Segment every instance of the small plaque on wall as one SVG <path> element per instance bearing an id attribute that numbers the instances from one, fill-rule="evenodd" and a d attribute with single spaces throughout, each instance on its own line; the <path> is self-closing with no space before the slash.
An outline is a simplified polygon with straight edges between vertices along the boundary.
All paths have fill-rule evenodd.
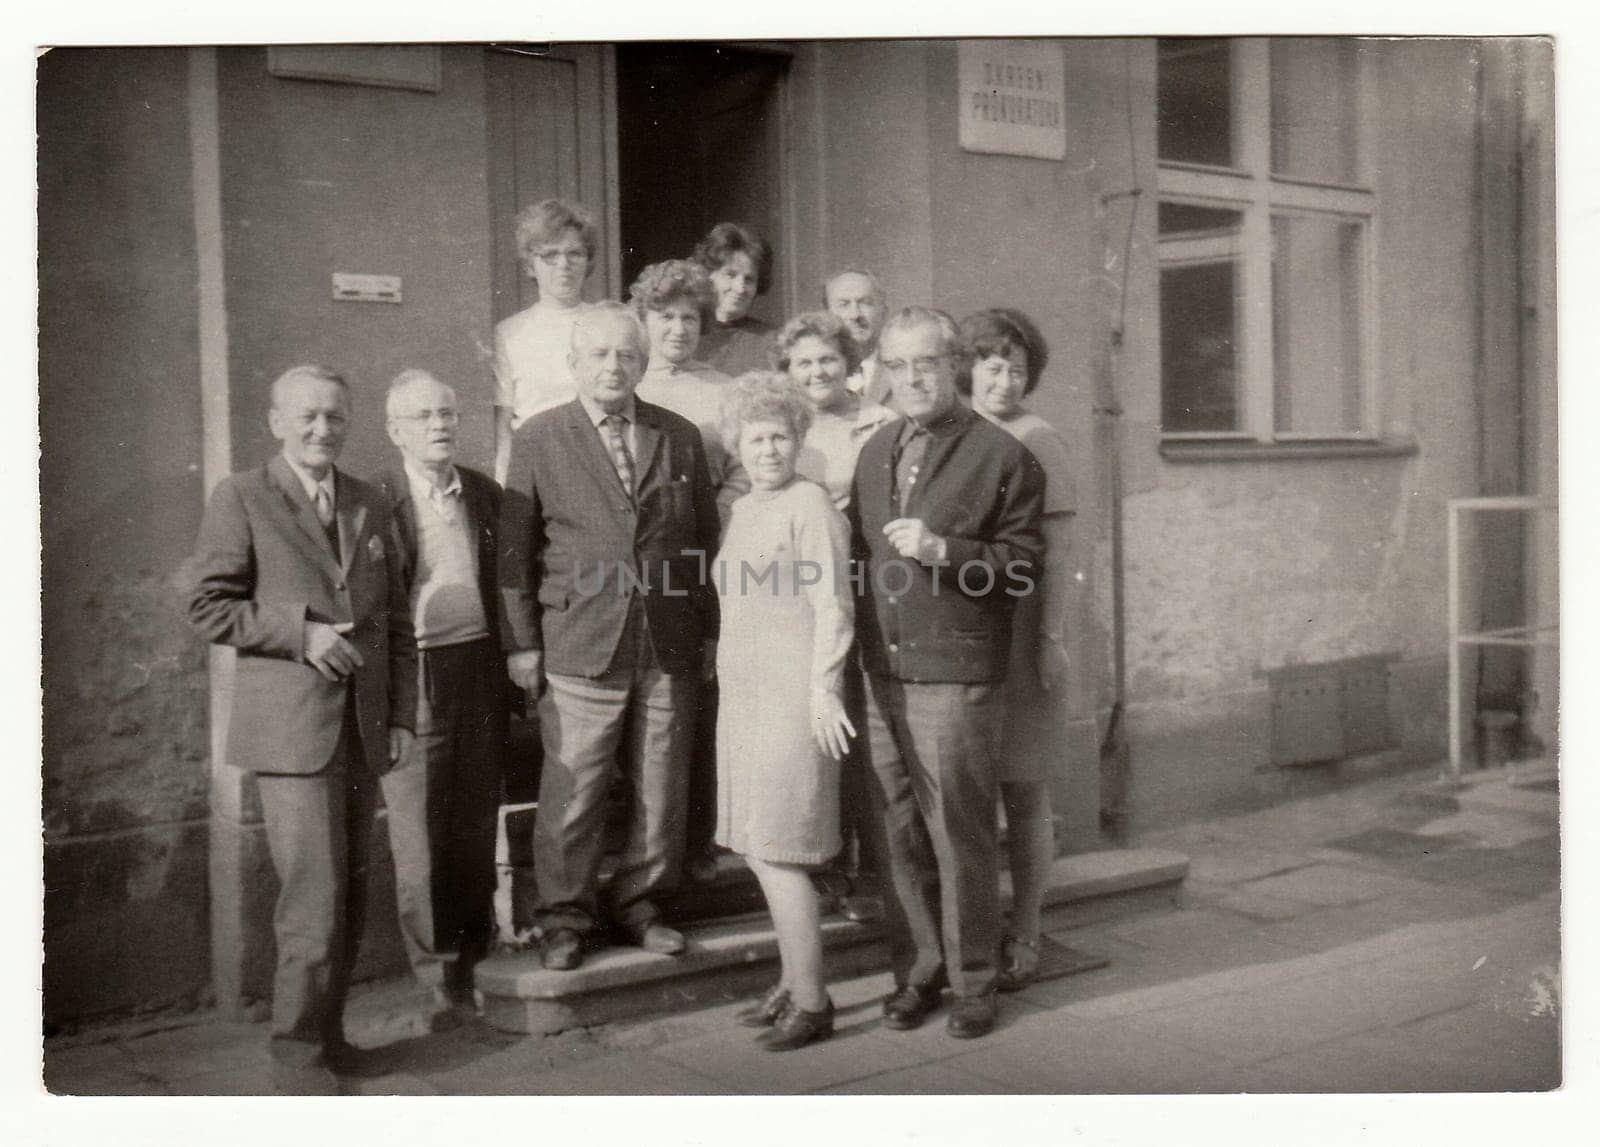
<path id="1" fill-rule="evenodd" d="M 441 64 L 439 47 L 435 45 L 290 45 L 268 47 L 268 72 L 279 77 L 436 92 L 441 88 Z"/>
<path id="2" fill-rule="evenodd" d="M 1051 42 L 1022 40 L 968 40 L 959 42 L 959 145 L 966 151 L 1014 155 L 1063 160 L 1066 154 L 1064 61 L 1060 45 Z"/>

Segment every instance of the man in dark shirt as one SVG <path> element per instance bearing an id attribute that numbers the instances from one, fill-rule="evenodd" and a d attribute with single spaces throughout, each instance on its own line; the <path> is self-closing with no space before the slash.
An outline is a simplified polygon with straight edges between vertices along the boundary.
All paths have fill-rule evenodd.
<path id="1" fill-rule="evenodd" d="M 941 312 L 915 306 L 899 311 L 884 325 L 881 361 L 903 419 L 883 428 L 867 443 L 859 457 L 850 509 L 853 554 L 866 565 L 856 626 L 867 680 L 869 744 L 875 778 L 874 804 L 884 820 L 894 895 L 886 905 L 896 989 L 883 1002 L 887 1027 L 917 1028 L 937 1004 L 946 982 L 954 992 L 947 1030 L 961 1039 L 982 1036 L 994 1027 L 1000 920 L 996 828 L 997 772 L 993 754 L 999 685 L 1007 671 L 1013 602 L 1033 589 L 1042 552 L 1043 471 L 1026 448 L 957 401 L 956 379 L 970 364 L 953 320 Z"/>

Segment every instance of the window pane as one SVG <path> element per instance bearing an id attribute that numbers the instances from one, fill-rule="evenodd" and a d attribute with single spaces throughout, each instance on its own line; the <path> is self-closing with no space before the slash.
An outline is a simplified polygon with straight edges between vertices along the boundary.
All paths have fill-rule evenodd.
<path id="1" fill-rule="evenodd" d="M 1181 234 L 1211 232 L 1236 233 L 1241 223 L 1241 213 L 1233 210 L 1162 201 L 1158 206 L 1158 232 L 1163 238 Z"/>
<path id="2" fill-rule="evenodd" d="M 1219 166 L 1233 165 L 1233 141 L 1230 48 L 1226 39 L 1162 39 L 1158 41 L 1158 159 Z"/>
<path id="3" fill-rule="evenodd" d="M 1362 431 L 1361 327 L 1364 226 L 1358 221 L 1329 217 L 1278 214 L 1273 216 L 1272 309 L 1275 428 L 1280 432 L 1342 436 Z"/>
<path id="4" fill-rule="evenodd" d="M 1229 431 L 1238 429 L 1236 263 L 1228 261 L 1162 267 L 1160 276 L 1162 429 L 1169 432 Z"/>
<path id="5" fill-rule="evenodd" d="M 1276 38 L 1270 41 L 1271 165 L 1273 173 L 1300 179 L 1350 184 L 1357 182 L 1357 42 L 1350 39 L 1302 38 Z"/>

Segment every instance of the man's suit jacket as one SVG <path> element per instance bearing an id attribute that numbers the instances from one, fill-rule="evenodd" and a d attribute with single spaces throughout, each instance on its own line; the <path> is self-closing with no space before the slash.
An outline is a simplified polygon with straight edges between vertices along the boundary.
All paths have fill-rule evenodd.
<path id="1" fill-rule="evenodd" d="M 348 689 L 353 688 L 366 763 L 377 774 L 388 769 L 387 734 L 392 706 L 396 725 L 409 728 L 415 707 L 416 665 L 411 623 L 398 563 L 393 561 L 389 501 L 376 488 L 335 469 L 338 561 L 300 480 L 280 454 L 262 466 L 220 481 L 207 507 L 194 554 L 187 568 L 187 614 L 192 625 L 206 640 L 236 648 L 238 656 L 228 740 L 229 763 L 256 772 L 307 774 L 320 771 L 331 762 L 342 726 Z M 307 620 L 354 626 L 346 636 L 364 660 L 348 682 L 330 682 L 303 658 L 303 625 Z"/>
<path id="2" fill-rule="evenodd" d="M 909 682 L 980 683 L 1004 680 L 1008 664 L 1015 597 L 1006 590 L 1038 589 L 1043 542 L 1040 524 L 1046 479 L 1037 461 L 1016 439 L 958 403 L 948 418 L 929 427 L 931 439 L 908 505 L 902 514 L 896 494 L 894 469 L 905 418 L 895 419 L 869 439 L 859 455 L 848 514 L 852 533 L 852 557 L 867 564 L 866 581 L 857 611 L 857 632 L 865 670 Z M 938 568 L 900 557 L 883 533 L 885 523 L 900 518 L 921 518 L 932 532 L 948 540 L 947 564 Z M 966 574 L 967 593 L 958 579 L 964 565 L 977 562 Z"/>
<path id="3" fill-rule="evenodd" d="M 479 589 L 490 639 L 499 647 L 498 533 L 502 498 L 500 486 L 490 476 L 458 464 L 455 469 L 460 477 L 463 501 L 474 532 Z M 402 582 L 409 596 L 418 563 L 418 538 L 416 512 L 409 476 L 403 464 L 398 464 L 377 477 L 373 483 L 386 495 L 392 514 Z"/>
<path id="4" fill-rule="evenodd" d="M 531 417 L 515 433 L 502 514 L 499 559 L 502 608 L 502 644 L 506 651 L 544 650 L 546 672 L 595 678 L 606 671 L 621 639 L 633 585 L 640 585 L 649 634 L 658 663 L 670 675 L 698 670 L 703 640 L 717 636 L 716 597 L 704 573 L 718 550 L 719 517 L 700 432 L 688 419 L 636 398 L 636 499 L 629 499 L 598 431 L 579 399 Z"/>

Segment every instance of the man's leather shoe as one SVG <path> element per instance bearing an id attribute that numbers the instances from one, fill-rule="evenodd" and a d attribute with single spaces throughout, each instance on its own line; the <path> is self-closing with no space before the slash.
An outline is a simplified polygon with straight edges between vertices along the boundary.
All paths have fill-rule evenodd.
<path id="1" fill-rule="evenodd" d="M 756 1004 L 737 1013 L 735 1019 L 743 1026 L 755 1028 L 771 1027 L 789 1006 L 790 1000 L 790 991 L 780 984 L 772 987 Z"/>
<path id="2" fill-rule="evenodd" d="M 875 895 L 853 894 L 839 900 L 839 912 L 845 919 L 860 923 L 873 922 L 882 919 L 884 912 L 883 901 Z"/>
<path id="3" fill-rule="evenodd" d="M 642 926 L 628 929 L 627 933 L 632 942 L 646 951 L 664 955 L 679 955 L 685 951 L 686 943 L 682 933 L 657 921 L 652 921 Z"/>
<path id="4" fill-rule="evenodd" d="M 947 1021 L 947 1030 L 951 1036 L 965 1039 L 981 1037 L 992 1031 L 997 1019 L 997 1005 L 995 993 L 991 991 L 980 995 L 957 997 L 952 1001 Z"/>
<path id="5" fill-rule="evenodd" d="M 540 939 L 541 960 L 544 967 L 551 970 L 573 970 L 582 963 L 583 943 L 581 935 L 575 929 L 564 927 L 555 927 L 544 933 Z"/>
<path id="6" fill-rule="evenodd" d="M 936 987 L 924 987 L 912 985 L 904 985 L 883 999 L 882 1008 L 885 1026 L 895 1030 L 911 1030 L 921 1026 L 930 1012 L 938 1006 L 942 992 Z"/>
<path id="7" fill-rule="evenodd" d="M 771 1031 L 760 1036 L 757 1041 L 765 1050 L 777 1052 L 793 1050 L 832 1036 L 834 1029 L 834 1006 L 831 998 L 825 998 L 825 1008 L 814 1012 L 804 1010 L 792 1004 L 780 1015 Z"/>

